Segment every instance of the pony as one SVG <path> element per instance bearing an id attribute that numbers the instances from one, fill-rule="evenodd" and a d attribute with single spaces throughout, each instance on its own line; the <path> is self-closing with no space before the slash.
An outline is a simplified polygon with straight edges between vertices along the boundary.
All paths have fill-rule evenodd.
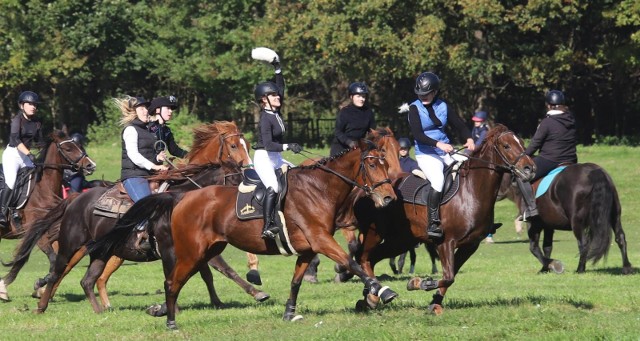
<path id="1" fill-rule="evenodd" d="M 282 243 L 287 243 L 290 253 L 298 256 L 283 317 L 284 321 L 295 321 L 301 319 L 301 315 L 295 315 L 296 303 L 304 273 L 311 259 L 319 252 L 337 263 L 348 267 L 362 279 L 372 295 L 380 295 L 385 302 L 398 296 L 392 290 L 381 286 L 377 279 L 367 276 L 340 246 L 334 238 L 336 213 L 343 206 L 353 186 L 362 188 L 378 207 L 384 207 L 393 201 L 396 197 L 387 175 L 387 165 L 382 154 L 372 143 L 361 140 L 358 146 L 333 157 L 322 159 L 312 166 L 301 166 L 287 171 L 288 189 L 284 198 L 283 221 L 287 234 Z M 170 273 L 165 270 L 165 291 L 167 307 L 167 328 L 177 329 L 175 318 L 177 299 L 181 289 L 192 276 L 206 265 L 206 260 L 221 253 L 228 243 L 245 251 L 257 254 L 276 255 L 282 253 L 276 241 L 261 239 L 262 219 L 241 220 L 236 216 L 235 198 L 240 191 L 235 187 L 211 186 L 182 194 L 163 193 L 146 197 L 134 205 L 123 217 L 114 231 L 94 245 L 96 250 L 104 249 L 107 255 L 114 249 L 116 253 L 123 248 L 133 229 L 141 221 L 140 217 L 148 217 L 151 225 L 170 225 L 173 237 L 175 260 Z"/>
<path id="2" fill-rule="evenodd" d="M 32 223 L 42 218 L 51 207 L 61 200 L 62 194 L 62 188 L 63 172 L 65 168 L 70 168 L 80 170 L 86 175 L 92 174 L 96 167 L 95 163 L 86 153 L 82 145 L 70 138 L 62 131 L 54 131 L 48 137 L 36 160 L 35 181 L 26 184 L 29 191 L 27 200 L 22 209 L 16 211 L 19 219 L 8 219 L 12 222 L 5 228 L 0 228 L 0 238 L 11 239 L 21 238 L 30 228 Z M 45 235 L 36 241 L 39 247 L 47 256 L 51 263 L 55 258 L 56 251 Z M 9 301 L 6 285 L 10 283 L 3 278 L 0 282 L 0 300 Z"/>
<path id="3" fill-rule="evenodd" d="M 570 164 L 555 177 L 544 194 L 536 199 L 539 215 L 529 220 L 530 226 L 528 231 L 529 249 L 542 265 L 540 272 L 553 271 L 560 274 L 565 270 L 562 261 L 551 258 L 554 230 L 572 231 L 578 243 L 579 259 L 576 273 L 584 273 L 589 259 L 594 264 L 607 255 L 611 242 L 611 231 L 621 252 L 623 265 L 621 274 L 629 274 L 634 271 L 628 257 L 626 239 L 621 222 L 621 207 L 616 187 L 610 175 L 601 167 L 592 163 Z M 501 189 L 505 196 L 514 201 L 521 212 L 524 206 L 521 193 L 511 182 L 506 173 Z M 539 247 L 540 234 L 544 230 L 543 251 Z M 543 178 L 533 183 L 534 191 L 541 185 Z"/>
<path id="4" fill-rule="evenodd" d="M 454 282 L 455 276 L 463 265 L 475 252 L 493 224 L 493 210 L 503 174 L 511 172 L 526 181 L 533 177 L 535 170 L 535 164 L 524 152 L 523 142 L 503 125 L 499 124 L 490 130 L 483 144 L 468 157 L 458 170 L 459 186 L 457 193 L 441 207 L 441 218 L 444 235 L 440 240 L 431 240 L 427 234 L 427 207 L 408 202 L 395 202 L 381 210 L 374 209 L 371 201 L 366 198 L 358 200 L 354 208 L 360 232 L 364 235 L 362 249 L 358 251 L 357 260 L 369 277 L 374 277 L 375 264 L 383 259 L 398 255 L 420 242 L 437 244 L 443 276 L 440 280 L 412 278 L 407 285 L 408 290 L 437 290 L 428 308 L 436 314 L 442 314 L 442 301 L 447 290 Z M 376 301 L 361 300 L 356 303 L 356 309 L 360 310 L 375 307 Z M 393 180 L 396 187 L 403 178 Z"/>
<path id="5" fill-rule="evenodd" d="M 27 260 L 35 240 L 56 225 L 60 225 L 59 239 L 59 252 L 47 282 L 53 284 L 53 290 L 41 294 L 40 306 L 45 305 L 55 292 L 56 288 L 64 277 L 82 258 L 86 253 L 85 243 L 107 233 L 114 226 L 117 219 L 93 215 L 93 211 L 96 201 L 109 189 L 105 188 L 93 188 L 81 194 L 71 196 L 64 200 L 43 219 L 37 223 L 32 232 L 18 248 L 14 260 L 6 265 L 13 267 L 6 278 L 13 280 Z M 216 164 L 194 165 L 175 170 L 173 174 L 181 174 L 182 178 L 189 168 L 193 174 L 195 169 L 200 169 L 190 181 L 172 188 L 172 190 L 183 191 L 215 183 L 220 184 L 237 184 L 241 180 L 239 165 L 250 163 L 246 143 L 233 122 L 213 122 L 215 123 L 195 129 L 195 137 L 189 160 L 199 162 L 216 161 L 224 165 L 232 161 L 232 166 L 222 167 Z M 102 277 L 98 286 L 103 306 L 99 306 L 93 292 L 95 282 L 89 283 L 83 280 L 82 285 L 94 311 L 100 312 L 111 307 L 106 291 L 107 278 L 122 264 L 123 258 L 111 257 L 109 265 Z M 268 295 L 257 290 L 244 281 L 220 258 L 211 262 L 216 269 L 224 269 L 223 274 L 231 278 L 258 300 L 267 300 Z M 213 288 L 210 270 L 208 268 L 201 273 L 209 290 L 211 302 L 214 306 L 222 306 Z M 154 231 L 158 239 L 163 241 L 163 245 L 170 245 L 171 231 Z M 128 255 L 128 259 L 140 261 L 157 260 L 153 255 Z M 173 175 L 168 173 L 164 178 L 171 179 Z M 236 178 L 229 179 L 229 174 Z M 95 274 L 88 274 L 84 277 L 92 276 Z"/>

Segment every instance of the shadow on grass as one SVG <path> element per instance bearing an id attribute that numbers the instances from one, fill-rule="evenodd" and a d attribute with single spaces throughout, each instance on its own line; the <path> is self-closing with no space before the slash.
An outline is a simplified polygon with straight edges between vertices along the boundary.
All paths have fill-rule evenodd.
<path id="1" fill-rule="evenodd" d="M 553 303 L 560 303 L 570 305 L 577 309 L 585 309 L 590 310 L 594 308 L 594 303 L 584 300 L 579 300 L 569 297 L 550 297 L 534 295 L 528 295 L 524 297 L 502 298 L 472 300 L 462 299 L 452 299 L 445 302 L 444 307 L 447 309 L 484 308 L 489 307 L 507 307 L 524 306 L 539 305 Z M 387 308 L 394 310 L 398 310 L 408 308 L 427 308 L 428 304 L 422 304 L 421 302 L 410 301 L 403 302 L 399 305 L 392 305 Z"/>
<path id="2" fill-rule="evenodd" d="M 267 301 L 258 303 L 256 302 L 247 302 L 229 301 L 223 302 L 224 306 L 220 308 L 217 308 L 208 303 L 204 302 L 200 302 L 187 304 L 178 304 L 179 311 L 185 310 L 213 310 L 236 309 L 242 309 L 254 307 L 258 304 L 262 307 L 263 306 L 278 306 L 282 305 L 284 311 L 284 306 L 280 303 L 273 300 L 269 300 Z M 119 306 L 111 310 L 125 311 L 123 310 L 141 310 L 145 311 L 150 306 L 154 304 L 160 304 L 164 302 L 162 301 L 149 302 L 149 303 L 145 305 L 137 305 Z"/>
<path id="3" fill-rule="evenodd" d="M 634 267 L 632 268 L 632 272 L 629 274 L 624 274 L 623 272 L 623 268 L 621 267 L 613 267 L 594 269 L 590 270 L 587 266 L 586 272 L 592 272 L 601 274 L 618 275 L 631 275 L 639 273 L 639 268 Z"/>

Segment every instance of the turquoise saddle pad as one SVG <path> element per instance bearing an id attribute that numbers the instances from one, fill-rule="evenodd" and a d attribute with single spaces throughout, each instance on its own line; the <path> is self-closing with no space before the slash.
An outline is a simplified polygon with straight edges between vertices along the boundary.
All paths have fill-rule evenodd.
<path id="1" fill-rule="evenodd" d="M 536 191 L 536 198 L 537 198 L 545 194 L 553 180 L 556 176 L 558 174 L 566 168 L 566 166 L 562 166 L 558 167 L 553 170 L 543 178 L 538 187 Z"/>

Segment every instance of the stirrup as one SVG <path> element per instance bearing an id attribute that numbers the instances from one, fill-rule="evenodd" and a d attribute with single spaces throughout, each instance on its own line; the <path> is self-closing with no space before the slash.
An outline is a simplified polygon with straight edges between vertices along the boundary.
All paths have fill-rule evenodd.
<path id="1" fill-rule="evenodd" d="M 264 229 L 263 230 L 262 235 L 262 239 L 275 239 L 279 233 L 280 232 L 280 228 L 277 226 L 270 226 Z"/>
<path id="2" fill-rule="evenodd" d="M 135 244 L 135 248 L 138 252 L 142 253 L 146 253 L 152 249 L 150 243 L 148 234 L 144 231 L 138 231 L 137 234 L 137 239 Z"/>
<path id="3" fill-rule="evenodd" d="M 443 236 L 443 232 L 440 226 L 438 225 L 431 225 L 428 227 L 427 234 L 431 237 L 439 238 Z"/>

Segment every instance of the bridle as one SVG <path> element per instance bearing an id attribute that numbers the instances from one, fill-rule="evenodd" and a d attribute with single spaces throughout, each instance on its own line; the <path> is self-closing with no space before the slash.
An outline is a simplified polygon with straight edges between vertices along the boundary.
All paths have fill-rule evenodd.
<path id="1" fill-rule="evenodd" d="M 58 152 L 62 157 L 68 164 L 48 164 L 44 163 L 41 165 L 45 168 L 65 168 L 69 169 L 78 170 L 84 169 L 85 168 L 79 164 L 84 159 L 89 157 L 84 150 L 77 145 L 73 139 L 69 139 L 61 142 L 56 142 L 56 147 Z M 79 151 L 80 151 L 80 155 L 75 159 L 71 159 L 67 154 L 62 147 L 63 145 L 70 143 Z M 90 163 L 94 165 L 93 161 L 89 159 Z"/>
<path id="2" fill-rule="evenodd" d="M 229 134 L 223 134 L 219 135 L 220 147 L 218 158 L 219 160 L 223 160 L 222 159 L 223 154 L 226 148 L 227 152 L 226 154 L 227 158 L 231 159 L 231 150 L 227 147 L 226 146 L 225 140 L 229 138 L 236 137 L 236 136 L 240 138 L 240 139 L 244 139 L 244 135 L 241 133 L 235 132 L 237 133 Z M 243 168 L 250 167 L 250 165 L 244 165 Z"/>
<path id="3" fill-rule="evenodd" d="M 516 135 L 511 131 L 507 131 L 502 133 L 496 137 L 496 142 L 492 146 L 495 152 L 500 158 L 503 164 L 475 157 L 472 157 L 458 151 L 456 151 L 453 153 L 463 155 L 469 159 L 471 159 L 489 164 L 498 168 L 506 170 L 519 177 L 524 177 L 524 175 L 517 169 L 516 164 L 523 158 L 527 156 L 524 150 L 517 156 L 513 162 L 511 162 L 502 154 L 498 148 L 498 143 L 501 138 L 506 135 L 514 135 L 514 140 Z"/>

